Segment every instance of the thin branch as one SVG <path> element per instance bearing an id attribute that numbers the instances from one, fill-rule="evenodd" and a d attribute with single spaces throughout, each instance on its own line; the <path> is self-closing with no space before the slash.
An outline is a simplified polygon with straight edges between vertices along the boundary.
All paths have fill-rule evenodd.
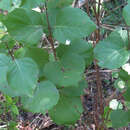
<path id="1" fill-rule="evenodd" d="M 54 41 L 52 35 L 51 27 L 49 21 L 48 13 L 46 1 L 45 3 L 45 9 L 47 21 L 49 34 L 49 41 L 51 45 L 54 56 L 55 60 L 57 60 L 55 47 L 54 46 Z"/>
<path id="2" fill-rule="evenodd" d="M 119 26 L 106 24 L 100 24 L 99 28 L 100 27 L 101 28 L 107 29 L 111 31 L 113 31 L 117 28 L 122 28 L 124 30 L 130 30 L 130 26 Z"/>
<path id="3" fill-rule="evenodd" d="M 12 60 L 15 60 L 14 56 L 12 52 L 9 47 L 7 42 L 4 42 L 6 47 L 8 50 L 9 55 L 11 56 Z"/>
<path id="4" fill-rule="evenodd" d="M 98 98 L 98 101 L 100 109 L 100 112 L 101 118 L 104 112 L 103 98 L 102 91 L 102 84 L 100 76 L 99 68 L 97 64 L 97 60 L 94 60 L 94 65 L 96 72 L 95 73 L 96 77 L 97 91 L 97 97 L 95 98 Z M 95 4 L 93 7 L 97 23 L 97 26 L 100 27 L 100 7 L 101 1 L 99 0 L 98 3 L 99 1 L 98 6 L 98 11 L 96 11 L 96 9 Z M 97 28 L 96 33 L 95 31 L 96 39 L 96 44 L 94 46 L 99 42 L 100 38 L 100 28 Z M 103 123 L 104 125 L 104 120 L 102 117 L 101 121 L 102 119 L 102 124 L 98 124 L 99 129 L 100 129 L 104 128 Z"/>
<path id="5" fill-rule="evenodd" d="M 102 91 L 102 84 L 100 76 L 99 68 L 97 64 L 97 63 L 96 59 L 94 62 L 95 66 L 96 74 L 95 72 L 96 76 L 96 80 L 98 91 L 99 100 L 100 106 L 100 113 L 101 115 L 105 112 L 104 111 L 103 109 L 104 109 L 103 105 L 103 101 L 102 98 L 103 100 Z"/>
<path id="6" fill-rule="evenodd" d="M 127 3 L 124 3 L 114 8 L 106 13 L 105 16 L 109 16 L 109 14 L 110 14 L 123 6 L 127 5 Z"/>
<path id="7" fill-rule="evenodd" d="M 86 7 L 86 11 L 88 15 L 89 16 L 90 16 L 89 5 L 89 4 L 88 0 L 85 1 Z"/>

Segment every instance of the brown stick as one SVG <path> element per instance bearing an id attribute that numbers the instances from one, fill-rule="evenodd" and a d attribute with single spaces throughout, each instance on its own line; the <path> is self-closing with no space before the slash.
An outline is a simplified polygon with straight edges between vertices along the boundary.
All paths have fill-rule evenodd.
<path id="1" fill-rule="evenodd" d="M 9 55 L 11 56 L 12 60 L 15 60 L 14 56 L 12 52 L 9 47 L 7 42 L 4 42 L 6 47 L 8 50 Z"/>
<path id="2" fill-rule="evenodd" d="M 55 60 L 57 60 L 56 53 L 56 51 L 54 47 L 54 41 L 52 35 L 51 27 L 49 21 L 48 13 L 46 1 L 45 3 L 45 7 L 46 11 L 45 9 L 47 21 L 49 34 L 49 39 L 48 39 L 51 45 L 54 56 Z"/>
<path id="3" fill-rule="evenodd" d="M 86 0 L 86 9 L 88 16 L 90 16 L 89 5 L 89 4 L 88 0 Z"/>
<path id="4" fill-rule="evenodd" d="M 102 116 L 104 112 L 103 98 L 102 93 L 102 81 L 101 83 L 99 68 L 97 64 L 97 60 L 94 60 L 94 66 L 96 71 L 95 75 L 96 73 L 96 77 L 97 91 L 97 95 L 99 99 L 98 98 L 100 109 L 100 115 Z M 100 9 L 101 1 L 99 0 L 98 7 L 98 12 L 96 12 L 96 7 L 95 6 L 93 7 L 95 15 L 97 21 L 97 25 L 100 26 Z M 96 32 L 96 44 L 99 42 L 100 38 L 100 28 L 98 28 Z M 99 129 L 101 129 L 105 127 L 101 125 L 100 126 L 99 124 Z M 104 120 L 102 117 L 102 124 L 104 124 Z"/>

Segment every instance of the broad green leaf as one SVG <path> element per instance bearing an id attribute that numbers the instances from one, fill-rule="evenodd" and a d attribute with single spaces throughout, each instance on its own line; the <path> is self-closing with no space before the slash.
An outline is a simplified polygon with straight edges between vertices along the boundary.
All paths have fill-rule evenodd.
<path id="1" fill-rule="evenodd" d="M 3 22 L 6 26 L 8 30 L 8 31 L 11 35 L 12 37 L 13 35 L 14 39 L 24 44 L 28 44 L 30 45 L 37 44 L 40 40 L 43 33 L 43 26 L 42 28 L 43 22 L 42 17 L 40 13 L 30 10 L 22 9 L 23 8 L 18 8 L 16 9 L 7 15 L 7 16 L 3 21 Z"/>
<path id="2" fill-rule="evenodd" d="M 7 77 L 8 65 L 10 62 L 10 58 L 7 56 L 3 54 L 0 54 L 0 90 L 2 86 L 6 84 L 7 79 L 5 78 Z"/>
<path id="3" fill-rule="evenodd" d="M 86 66 L 90 65 L 92 63 L 94 55 L 93 57 L 93 49 L 92 45 L 83 40 L 81 40 L 77 39 L 77 40 L 72 41 L 70 45 L 69 46 L 67 45 L 60 44 L 58 48 L 56 49 L 57 53 L 57 54 L 60 58 L 66 53 L 73 53 L 71 52 L 76 53 L 83 57 L 86 63 Z"/>
<path id="4" fill-rule="evenodd" d="M 87 66 L 91 65 L 94 59 L 93 49 L 92 44 L 85 42 L 87 41 L 81 40 L 74 40 L 73 42 L 72 40 L 72 45 L 70 45 L 69 51 L 71 51 L 75 53 L 77 53 L 84 58 L 86 66 Z"/>
<path id="5" fill-rule="evenodd" d="M 43 76 L 43 68 L 45 64 L 49 62 L 49 56 L 48 52 L 44 49 L 33 47 L 27 47 L 29 48 L 25 47 L 27 48 L 21 48 L 17 50 L 16 49 L 15 56 L 15 57 L 19 58 L 23 57 L 27 57 L 31 58 L 37 63 L 39 70 L 39 76 Z"/>
<path id="6" fill-rule="evenodd" d="M 117 32 L 120 36 L 126 46 L 128 46 L 128 37 L 127 30 L 122 30 L 122 28 L 120 29 L 118 29 Z"/>
<path id="7" fill-rule="evenodd" d="M 50 110 L 49 109 L 49 114 L 52 120 L 56 123 L 62 125 L 60 124 L 64 125 L 62 124 L 67 125 L 74 124 L 80 117 L 80 115 L 83 111 L 82 104 L 80 98 L 81 97 L 69 97 L 62 95 L 61 94 L 59 101 L 57 105 L 55 106 Z"/>
<path id="8" fill-rule="evenodd" d="M 33 59 L 38 65 L 39 69 L 42 69 L 44 66 L 49 60 L 49 56 L 48 52 L 44 49 L 38 48 L 28 48 L 25 54 L 26 57 L 29 57 Z"/>
<path id="9" fill-rule="evenodd" d="M 62 58 L 62 56 L 66 53 L 70 53 L 68 52 L 69 48 L 71 47 L 63 44 L 60 44 L 56 49 L 57 56 L 60 58 Z M 72 52 L 71 51 L 71 53 L 72 53 Z"/>
<path id="10" fill-rule="evenodd" d="M 72 53 L 73 52 L 74 53 L 81 54 L 86 52 L 89 51 L 90 48 L 92 48 L 91 44 L 90 44 L 83 40 L 77 39 L 73 41 L 72 41 L 70 45 L 68 45 L 60 44 L 58 48 L 57 49 L 57 53 L 59 57 L 62 57 L 64 53 Z"/>
<path id="11" fill-rule="evenodd" d="M 127 112 L 126 112 L 122 110 L 115 110 L 111 112 L 110 116 L 111 122 L 112 120 L 112 125 L 114 128 L 118 128 L 127 126 L 128 124 L 128 117 Z"/>
<path id="12" fill-rule="evenodd" d="M 20 48 L 15 51 L 14 52 L 14 57 L 17 58 L 21 58 L 25 57 L 25 55 L 27 48 L 24 48 L 22 47 Z"/>
<path id="13" fill-rule="evenodd" d="M 72 4 L 73 0 L 49 0 L 48 3 L 48 8 L 63 8 L 64 7 Z"/>
<path id="14" fill-rule="evenodd" d="M 105 68 L 114 69 L 118 68 L 125 64 L 128 60 L 129 59 L 129 55 L 128 51 L 127 51 L 124 43 L 123 40 L 121 40 L 120 36 L 117 35 L 116 32 L 113 32 L 106 40 L 102 41 L 96 45 L 96 46 L 94 50 L 95 56 L 98 61 L 99 61 L 98 65 Z"/>
<path id="15" fill-rule="evenodd" d="M 125 101 L 130 101 L 130 79 L 128 82 L 127 80 L 126 87 L 127 85 L 127 90 L 126 91 L 123 95 L 125 99 Z"/>
<path id="16" fill-rule="evenodd" d="M 57 90 L 55 85 L 49 81 L 43 81 L 45 82 L 41 82 L 36 89 L 35 93 L 34 93 L 33 97 L 27 98 L 29 97 L 23 97 L 22 102 L 24 106 L 24 107 L 32 112 L 38 113 L 42 113 L 44 114 L 55 105 L 56 105 L 59 99 L 59 95 L 58 90 Z"/>
<path id="17" fill-rule="evenodd" d="M 119 77 L 123 80 L 126 81 L 130 80 L 130 75 L 128 74 L 129 73 L 124 70 L 122 68 L 119 73 Z"/>
<path id="18" fill-rule="evenodd" d="M 38 68 L 36 64 L 32 59 L 28 58 L 20 58 L 22 59 L 17 59 L 12 62 L 9 67 L 9 71 L 7 77 L 8 83 L 11 88 L 12 89 L 20 95 L 18 96 L 29 95 L 27 96 L 32 96 L 33 92 L 36 87 L 36 85 L 38 78 Z"/>
<path id="19" fill-rule="evenodd" d="M 10 11 L 12 11 L 14 8 L 19 7 L 21 0 L 1 0 L 0 3 L 0 9 Z"/>
<path id="20" fill-rule="evenodd" d="M 95 25 L 90 19 L 85 12 L 78 8 L 66 7 L 60 10 L 59 11 L 56 17 L 56 23 L 54 27 L 54 31 L 53 34 L 54 38 L 62 43 L 65 43 L 66 40 L 74 40 L 74 39 L 86 37 L 87 35 L 91 34 L 93 30 L 97 28 L 96 27 Z"/>
<path id="21" fill-rule="evenodd" d="M 61 89 L 61 91 L 60 92 L 65 95 L 71 97 L 76 97 L 77 96 L 78 97 L 84 94 L 84 89 L 88 87 L 87 82 L 88 81 L 82 80 L 77 84 L 79 85 L 75 86 L 68 87 Z"/>
<path id="22" fill-rule="evenodd" d="M 3 93 L 12 97 L 17 96 L 19 96 L 17 92 L 12 89 L 8 84 L 7 79 L 7 75 L 9 67 L 9 65 L 11 62 L 11 58 L 7 56 L 4 54 L 0 54 L 0 91 L 4 92 Z"/>
<path id="23" fill-rule="evenodd" d="M 62 56 L 61 61 L 50 62 L 45 65 L 44 70 L 44 76 L 51 81 L 57 85 L 62 86 L 71 86 L 75 85 L 82 79 L 82 75 L 84 71 L 85 67 L 85 64 L 83 58 L 76 54 L 70 53 L 72 54 L 68 53 Z"/>
<path id="24" fill-rule="evenodd" d="M 127 111 L 128 116 L 128 120 L 130 123 L 130 110 Z"/>
<path id="25" fill-rule="evenodd" d="M 12 0 L 1 0 L 0 3 L 0 9 L 6 10 L 10 11 L 12 7 Z"/>
<path id="26" fill-rule="evenodd" d="M 130 26 L 130 1 L 128 0 L 128 4 L 125 8 L 124 6 L 123 13 L 123 15 L 125 19 L 127 24 Z"/>
<path id="27" fill-rule="evenodd" d="M 22 0 L 22 2 L 20 6 L 24 8 L 31 9 L 44 4 L 42 3 L 46 0 Z"/>

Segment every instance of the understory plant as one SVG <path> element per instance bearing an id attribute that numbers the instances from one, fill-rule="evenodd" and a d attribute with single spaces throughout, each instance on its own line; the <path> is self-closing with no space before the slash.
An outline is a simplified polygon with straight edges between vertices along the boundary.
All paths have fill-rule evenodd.
<path id="1" fill-rule="evenodd" d="M 118 3 L 121 9 L 116 12 L 116 14 L 120 13 L 118 20 L 123 19 L 121 26 L 112 25 L 110 26 L 104 26 L 109 23 L 113 22 L 108 18 L 108 14 L 101 13 L 103 8 L 109 11 L 109 7 L 101 0 L 94 0 L 94 5 L 88 0 L 86 0 L 86 10 L 75 7 L 75 2 L 72 0 L 18 0 L 0 0 L 0 19 L 1 23 L 0 28 L 0 90 L 2 93 L 11 97 L 19 97 L 24 108 L 34 113 L 41 113 L 45 114 L 47 112 L 54 122 L 60 125 L 72 125 L 79 119 L 83 111 L 81 97 L 84 93 L 83 89 L 88 87 L 86 80 L 86 71 L 93 63 L 96 73 L 96 81 L 97 85 L 96 100 L 98 107 L 96 107 L 95 122 L 96 130 L 107 129 L 108 123 L 112 122 L 112 127 L 117 128 L 127 126 L 130 121 L 130 72 L 128 72 L 125 66 L 129 66 L 130 50 L 129 32 L 130 26 L 130 0 L 124 2 L 126 4 Z M 109 109 L 103 98 L 102 93 L 103 86 L 100 77 L 99 68 L 117 71 L 118 77 L 115 84 L 116 89 L 120 92 L 120 95 L 124 100 L 125 107 L 120 107 L 117 105 L 116 109 Z M 104 29 L 108 29 L 108 35 L 102 38 L 101 36 Z M 119 86 L 123 84 L 123 88 Z M 113 13 L 112 18 L 113 19 Z"/>

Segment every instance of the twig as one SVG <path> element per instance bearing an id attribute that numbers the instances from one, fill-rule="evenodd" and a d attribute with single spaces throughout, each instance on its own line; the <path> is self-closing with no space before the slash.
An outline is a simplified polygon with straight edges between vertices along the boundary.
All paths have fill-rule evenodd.
<path id="1" fill-rule="evenodd" d="M 100 73 L 104 73 L 102 72 L 106 73 L 119 72 L 121 70 L 115 69 L 113 70 L 99 70 Z M 89 70 L 91 71 L 86 72 L 86 74 L 95 73 L 97 71 L 93 70 Z"/>
<path id="2" fill-rule="evenodd" d="M 45 4 L 45 9 L 47 21 L 49 34 L 49 41 L 51 45 L 54 56 L 55 60 L 57 60 L 56 53 L 56 51 L 54 47 L 54 41 L 52 35 L 51 27 L 49 21 L 48 13 L 46 1 Z"/>
<path id="3" fill-rule="evenodd" d="M 123 6 L 127 5 L 127 3 L 124 3 L 120 5 L 107 12 L 105 16 L 107 16 L 111 13 L 115 11 Z"/>
<path id="4" fill-rule="evenodd" d="M 113 95 L 110 95 L 107 99 L 106 97 L 105 102 L 106 106 L 108 106 L 110 101 L 115 98 L 116 99 L 120 99 L 122 96 L 126 91 L 127 90 L 123 90 L 119 95 L 117 95 L 117 91 L 115 91 L 111 94 Z"/>
<path id="5" fill-rule="evenodd" d="M 101 83 L 99 68 L 97 64 L 97 60 L 94 60 L 94 65 L 96 72 L 95 73 L 96 77 L 97 91 L 98 101 L 100 108 L 100 115 L 102 116 L 104 112 L 103 98 L 102 93 L 102 81 Z M 101 0 L 99 0 L 98 7 L 98 12 L 96 12 L 96 8 L 94 5 L 93 7 L 95 15 L 97 22 L 97 26 L 100 26 L 100 8 Z M 96 31 L 96 44 L 99 42 L 100 38 L 100 29 L 99 27 Z M 101 125 L 99 124 L 98 123 L 98 128 L 101 129 L 105 127 L 102 125 L 103 124 L 104 124 L 104 120 L 102 117 L 101 121 L 102 120 L 102 124 Z"/>
<path id="6" fill-rule="evenodd" d="M 89 4 L 88 0 L 85 1 L 86 5 L 86 9 L 88 16 L 90 16 L 89 5 Z"/>
<path id="7" fill-rule="evenodd" d="M 12 60 L 15 60 L 14 55 L 13 56 L 12 52 L 9 47 L 7 42 L 4 42 L 6 47 L 8 50 L 9 55 L 11 56 Z"/>
<path id="8" fill-rule="evenodd" d="M 103 111 L 104 107 L 103 105 L 103 101 L 102 98 L 103 100 L 102 91 L 102 85 L 101 81 L 100 76 L 99 68 L 97 64 L 97 63 L 96 59 L 94 62 L 95 66 L 96 74 L 95 72 L 96 76 L 96 80 L 98 91 L 99 100 L 100 106 L 100 114 L 102 115 L 104 113 L 104 109 Z"/>
<path id="9" fill-rule="evenodd" d="M 99 28 L 100 27 L 101 28 L 107 29 L 111 31 L 113 31 L 117 28 L 122 28 L 124 30 L 130 30 L 130 26 L 119 26 L 106 24 L 100 24 Z"/>

